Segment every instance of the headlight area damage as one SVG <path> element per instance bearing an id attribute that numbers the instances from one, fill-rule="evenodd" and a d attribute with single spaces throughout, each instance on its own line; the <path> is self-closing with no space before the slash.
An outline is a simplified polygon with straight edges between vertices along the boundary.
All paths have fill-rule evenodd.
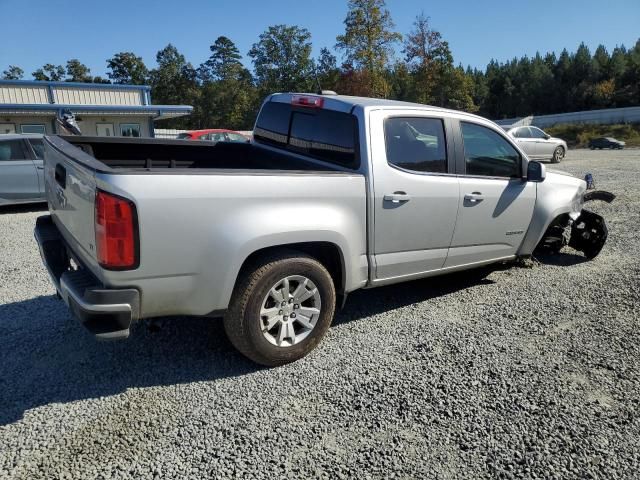
<path id="1" fill-rule="evenodd" d="M 562 215 L 554 220 L 547 230 L 536 248 L 536 252 L 543 253 L 558 253 L 564 246 L 568 245 L 576 250 L 583 252 L 587 259 L 593 259 L 600 253 L 606 241 L 608 234 L 606 223 L 602 217 L 586 209 L 582 209 L 581 213 L 574 221 L 569 214 Z M 615 195 L 606 191 L 590 191 L 584 194 L 584 202 L 599 200 L 610 203 L 615 199 Z"/>

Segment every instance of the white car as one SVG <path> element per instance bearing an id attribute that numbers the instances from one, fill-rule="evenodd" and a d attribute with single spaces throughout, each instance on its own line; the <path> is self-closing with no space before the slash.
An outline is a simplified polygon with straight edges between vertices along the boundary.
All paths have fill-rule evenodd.
<path id="1" fill-rule="evenodd" d="M 549 160 L 553 163 L 559 163 L 564 157 L 567 151 L 567 145 L 565 141 L 558 138 L 552 137 L 540 129 L 534 126 L 519 126 L 507 130 L 509 135 L 515 138 L 519 146 L 527 155 L 531 160 Z"/>

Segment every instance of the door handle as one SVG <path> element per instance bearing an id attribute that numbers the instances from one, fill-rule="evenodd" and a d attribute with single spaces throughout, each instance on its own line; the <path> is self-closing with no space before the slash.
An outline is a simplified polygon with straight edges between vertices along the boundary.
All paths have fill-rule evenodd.
<path id="1" fill-rule="evenodd" d="M 39 170 L 43 170 L 44 168 L 44 166 L 37 166 L 35 167 Z"/>
<path id="2" fill-rule="evenodd" d="M 473 193 L 468 193 L 464 195 L 464 200 L 473 203 L 477 203 L 483 200 L 484 196 L 480 193 L 482 192 L 471 192 Z"/>
<path id="3" fill-rule="evenodd" d="M 395 192 L 392 194 L 385 194 L 383 198 L 385 202 L 386 201 L 389 201 L 395 203 L 399 203 L 408 202 L 410 199 L 410 195 L 409 195 L 405 192 L 397 191 L 399 192 Z"/>

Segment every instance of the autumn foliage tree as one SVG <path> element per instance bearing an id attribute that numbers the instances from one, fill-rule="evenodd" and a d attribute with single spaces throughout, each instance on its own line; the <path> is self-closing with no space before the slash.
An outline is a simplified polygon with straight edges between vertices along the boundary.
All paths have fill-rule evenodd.
<path id="1" fill-rule="evenodd" d="M 336 48 L 343 52 L 345 60 L 346 85 L 350 88 L 354 87 L 364 95 L 376 97 L 387 97 L 390 92 L 389 85 L 385 77 L 385 72 L 394 54 L 393 46 L 402 39 L 401 34 L 394 31 L 395 26 L 384 0 L 348 0 L 348 12 L 344 21 L 345 33 L 337 37 Z"/>

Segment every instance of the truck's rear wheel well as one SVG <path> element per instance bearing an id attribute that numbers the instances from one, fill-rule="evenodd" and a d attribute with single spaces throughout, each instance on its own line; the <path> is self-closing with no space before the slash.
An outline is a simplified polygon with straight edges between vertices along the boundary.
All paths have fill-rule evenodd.
<path id="1" fill-rule="evenodd" d="M 239 279 L 243 272 L 262 262 L 263 259 L 282 251 L 296 251 L 304 253 L 316 259 L 325 267 L 332 277 L 336 292 L 341 295 L 344 291 L 345 281 L 345 274 L 344 263 L 341 252 L 338 246 L 329 242 L 304 242 L 300 243 L 287 244 L 268 247 L 253 252 L 242 264 L 238 277 Z"/>

